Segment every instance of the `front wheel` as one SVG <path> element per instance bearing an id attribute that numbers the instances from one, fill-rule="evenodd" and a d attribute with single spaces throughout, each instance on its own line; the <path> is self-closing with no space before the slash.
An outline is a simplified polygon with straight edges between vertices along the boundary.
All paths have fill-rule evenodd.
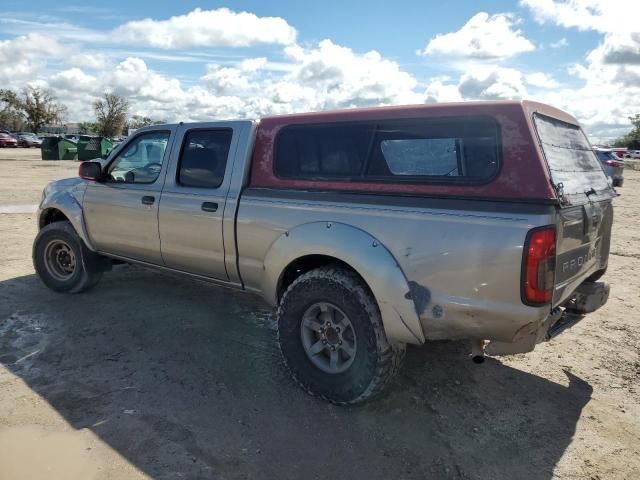
<path id="1" fill-rule="evenodd" d="M 33 259 L 34 267 L 43 282 L 54 291 L 60 292 L 77 293 L 88 290 L 97 284 L 103 275 L 102 257 L 88 249 L 79 237 L 70 223 L 66 221 L 52 223 L 41 229 L 34 242 L 33 251 Z"/>
<path id="2" fill-rule="evenodd" d="M 398 371 L 405 353 L 405 345 L 391 345 L 385 335 L 379 310 L 374 298 L 361 278 L 356 274 L 339 266 L 326 266 L 303 274 L 292 283 L 283 295 L 278 311 L 278 336 L 280 348 L 284 361 L 296 382 L 308 392 L 336 404 L 348 404 L 361 402 L 381 392 L 392 380 Z"/>

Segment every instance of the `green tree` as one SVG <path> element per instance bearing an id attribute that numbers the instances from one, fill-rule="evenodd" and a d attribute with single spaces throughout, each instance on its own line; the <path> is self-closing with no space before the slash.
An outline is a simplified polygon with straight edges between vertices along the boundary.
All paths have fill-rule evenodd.
<path id="1" fill-rule="evenodd" d="M 167 121 L 163 120 L 155 120 L 148 117 L 143 116 L 139 115 L 133 115 L 130 119 L 127 125 L 127 129 L 137 129 L 152 125 L 164 124 Z"/>
<path id="2" fill-rule="evenodd" d="M 17 109 L 18 101 L 17 95 L 12 90 L 4 89 L 0 89 L 0 129 L 6 129 L 14 131 L 19 131 L 24 130 L 26 126 L 21 112 Z"/>
<path id="3" fill-rule="evenodd" d="M 98 125 L 94 122 L 83 122 L 79 123 L 78 128 L 80 134 L 92 134 L 97 133 L 98 129 Z"/>
<path id="4" fill-rule="evenodd" d="M 50 125 L 58 125 L 62 124 L 66 112 L 66 108 L 58 103 L 54 96 L 47 90 L 35 87 L 27 87 L 22 92 L 20 96 L 11 90 L 0 90 L 0 100 L 3 105 L 3 110 L 8 117 L 13 119 L 14 123 L 17 123 L 17 117 L 20 117 L 29 130 L 36 133 L 45 126 Z"/>
<path id="5" fill-rule="evenodd" d="M 100 135 L 110 137 L 116 136 L 121 134 L 125 126 L 128 114 L 129 104 L 128 100 L 121 96 L 111 93 L 105 93 L 104 98 L 95 102 L 94 107 L 97 120 L 97 131 Z"/>
<path id="6" fill-rule="evenodd" d="M 636 114 L 632 117 L 629 117 L 632 127 L 631 131 L 622 137 L 617 139 L 613 143 L 613 147 L 625 147 L 629 149 L 636 150 L 640 149 L 640 114 Z"/>
<path id="7" fill-rule="evenodd" d="M 19 105 L 25 118 L 29 130 L 36 133 L 45 126 L 49 125 L 62 124 L 66 112 L 66 107 L 58 104 L 54 96 L 47 90 L 34 87 L 28 87 L 23 90 Z"/>
<path id="8" fill-rule="evenodd" d="M 631 131 L 624 137 L 627 143 L 627 147 L 635 150 L 640 149 L 640 114 L 637 114 L 632 117 L 629 117 L 633 127 Z"/>

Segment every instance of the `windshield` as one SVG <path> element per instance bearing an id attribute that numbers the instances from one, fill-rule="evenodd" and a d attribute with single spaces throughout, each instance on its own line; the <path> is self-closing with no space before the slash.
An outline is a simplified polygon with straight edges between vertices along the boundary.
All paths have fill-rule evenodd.
<path id="1" fill-rule="evenodd" d="M 605 191 L 611 191 L 607 178 L 585 135 L 580 127 L 553 118 L 535 114 L 534 120 L 541 144 L 550 172 L 553 184 L 559 189 L 561 183 L 563 193 L 570 203 L 580 203 L 579 198 L 586 202 L 587 192 L 599 193 Z"/>

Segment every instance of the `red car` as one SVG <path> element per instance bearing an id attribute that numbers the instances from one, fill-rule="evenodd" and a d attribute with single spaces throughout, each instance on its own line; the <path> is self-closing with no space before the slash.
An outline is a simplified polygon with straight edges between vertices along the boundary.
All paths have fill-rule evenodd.
<path id="1" fill-rule="evenodd" d="M 0 147 L 4 148 L 5 147 L 13 147 L 13 148 L 17 147 L 18 143 L 16 139 L 10 135 L 6 133 L 0 133 Z"/>

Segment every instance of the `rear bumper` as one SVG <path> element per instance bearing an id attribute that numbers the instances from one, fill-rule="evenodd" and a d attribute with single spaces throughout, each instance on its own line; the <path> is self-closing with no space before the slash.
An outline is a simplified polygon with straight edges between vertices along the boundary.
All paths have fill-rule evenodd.
<path id="1" fill-rule="evenodd" d="M 555 308 L 537 327 L 529 329 L 526 334 L 513 342 L 490 342 L 485 350 L 488 355 L 500 355 L 520 353 L 525 353 L 533 350 L 537 344 L 552 339 L 575 325 L 585 318 L 586 314 L 593 312 L 605 305 L 608 300 L 610 289 L 609 284 L 602 282 L 583 282 L 572 294 L 566 302 L 560 307 Z"/>

